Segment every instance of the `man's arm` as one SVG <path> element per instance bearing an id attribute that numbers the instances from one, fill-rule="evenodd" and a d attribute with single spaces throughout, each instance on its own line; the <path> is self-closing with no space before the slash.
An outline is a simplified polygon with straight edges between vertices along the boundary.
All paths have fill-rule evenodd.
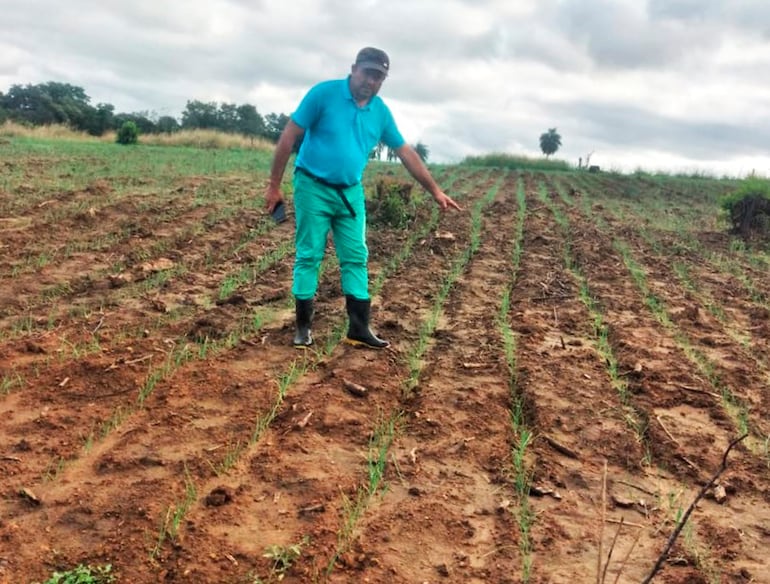
<path id="1" fill-rule="evenodd" d="M 408 171 L 434 198 L 442 210 L 451 207 L 459 210 L 463 210 L 453 199 L 444 193 L 435 181 L 420 157 L 414 149 L 410 145 L 406 143 L 394 151 L 398 156 Z"/>
<path id="2" fill-rule="evenodd" d="M 270 179 L 266 191 L 266 208 L 268 213 L 272 213 L 276 205 L 283 200 L 280 187 L 287 163 L 291 155 L 293 147 L 297 140 L 304 135 L 304 129 L 290 119 L 284 129 L 275 148 L 273 161 L 271 168 Z"/>

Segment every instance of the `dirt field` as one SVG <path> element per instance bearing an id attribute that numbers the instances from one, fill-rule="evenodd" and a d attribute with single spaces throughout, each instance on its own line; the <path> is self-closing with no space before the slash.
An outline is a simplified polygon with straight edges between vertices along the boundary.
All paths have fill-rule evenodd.
<path id="1" fill-rule="evenodd" d="M 426 200 L 409 230 L 372 226 L 369 235 L 374 328 L 394 345 L 381 353 L 340 344 L 346 326 L 337 265 L 329 248 L 318 295 L 314 350 L 298 351 L 289 346 L 293 331 L 291 283 L 293 221 L 276 226 L 262 215 L 260 178 L 234 169 L 207 176 L 175 171 L 145 181 L 92 154 L 77 155 L 90 174 L 73 178 L 65 156 L 24 151 L 0 162 L 0 325 L 0 583 L 43 582 L 56 570 L 109 565 L 117 582 L 255 583 L 259 582 L 484 583 L 642 582 L 651 571 L 676 523 L 721 465 L 729 442 L 749 432 L 727 457 L 727 469 L 697 506 L 654 581 L 667 583 L 770 582 L 770 420 L 770 283 L 768 254 L 732 242 L 716 222 L 714 200 L 727 186 L 717 181 L 449 168 L 438 171 L 440 182 L 464 207 L 464 212 L 441 214 Z"/>

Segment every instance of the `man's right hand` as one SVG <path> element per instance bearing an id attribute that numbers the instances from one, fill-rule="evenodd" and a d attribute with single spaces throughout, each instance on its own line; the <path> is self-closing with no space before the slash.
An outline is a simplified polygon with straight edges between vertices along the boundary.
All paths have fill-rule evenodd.
<path id="1" fill-rule="evenodd" d="M 266 190 L 265 197 L 266 202 L 265 207 L 268 213 L 272 213 L 279 202 L 284 201 L 280 187 L 283 175 L 293 147 L 299 138 L 304 135 L 304 129 L 297 125 L 294 121 L 290 119 L 284 128 L 277 144 L 275 150 L 268 183 Z"/>
<path id="2" fill-rule="evenodd" d="M 275 208 L 279 203 L 283 201 L 283 197 L 280 188 L 275 186 L 269 183 L 266 189 L 265 197 L 266 203 L 265 208 L 268 214 L 271 214 Z"/>

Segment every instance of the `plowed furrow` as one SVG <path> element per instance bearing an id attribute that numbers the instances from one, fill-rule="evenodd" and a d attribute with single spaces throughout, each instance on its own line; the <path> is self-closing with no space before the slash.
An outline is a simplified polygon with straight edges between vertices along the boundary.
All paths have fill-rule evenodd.
<path id="1" fill-rule="evenodd" d="M 153 445 L 153 459 L 163 463 L 131 469 L 133 481 L 126 495 L 133 500 L 146 501 L 147 521 L 143 530 L 157 537 L 164 514 L 186 505 L 188 484 L 195 485 L 195 498 L 189 505 L 201 513 L 223 514 L 227 528 L 220 529 L 215 525 L 205 534 L 227 547 L 231 556 L 262 564 L 266 561 L 250 552 L 282 541 L 268 529 L 270 513 L 264 514 L 266 524 L 243 523 L 249 534 L 257 530 L 262 536 L 250 539 L 244 549 L 233 547 L 231 539 L 219 540 L 226 530 L 239 539 L 227 516 L 228 507 L 207 506 L 205 497 L 221 484 L 231 487 L 239 507 L 248 508 L 251 504 L 250 477 L 263 475 L 266 482 L 253 497 L 253 505 L 273 505 L 274 518 L 281 519 L 284 508 L 276 503 L 282 499 L 288 509 L 311 521 L 317 511 L 304 511 L 312 502 L 305 504 L 302 494 L 313 484 L 323 485 L 311 500 L 333 499 L 321 520 L 341 510 L 340 487 L 349 494 L 361 481 L 361 450 L 366 449 L 372 429 L 372 403 L 362 402 L 358 420 L 324 393 L 323 384 L 330 384 L 333 395 L 340 391 L 341 380 L 349 375 L 372 386 L 369 377 L 391 379 L 386 357 L 373 368 L 366 353 L 338 350 L 332 359 L 324 362 L 321 374 L 305 376 L 286 393 L 292 403 L 276 401 L 276 380 L 285 375 L 297 353 L 283 344 L 291 338 L 287 330 L 268 335 L 265 341 L 243 347 L 244 356 L 237 358 L 232 350 L 216 359 L 186 364 L 153 393 L 145 411 L 135 416 L 125 430 L 131 436 L 133 426 L 149 428 L 141 434 L 141 443 Z M 205 388 L 212 373 L 206 371 L 219 361 L 224 368 L 220 376 L 233 371 L 234 397 L 232 403 L 222 404 L 216 396 L 206 399 L 191 393 L 194 388 Z M 272 404 L 279 407 L 277 415 L 261 437 L 250 460 L 243 457 L 249 446 L 235 458 L 235 467 L 224 468 L 229 453 L 249 440 L 259 419 Z M 132 440 L 120 445 L 108 440 L 101 457 L 117 461 L 143 460 L 142 447 Z M 118 498 L 107 471 L 98 484 L 100 506 Z M 189 549 L 177 545 L 175 554 L 188 569 L 198 561 L 193 544 Z M 303 469 L 325 468 L 330 459 L 341 467 L 350 467 L 352 471 L 339 475 L 333 465 L 328 474 L 313 472 L 306 481 L 302 476 Z M 293 436 L 298 439 L 298 447 L 323 458 L 311 464 L 294 450 L 286 450 Z M 335 435 L 359 432 L 341 442 L 324 445 L 325 430 Z M 193 509 L 186 538 L 193 542 L 198 533 L 198 517 Z M 383 392 L 383 411 L 393 410 L 399 394 Z M 276 446 L 287 457 L 285 472 L 275 473 L 283 464 L 272 456 Z M 61 492 L 44 490 L 44 496 L 65 499 L 73 494 L 65 489 Z M 319 317 L 318 342 L 323 343 L 327 321 Z M 320 431 L 319 441 L 304 442 L 311 429 Z M 53 518 L 57 533 L 66 528 L 66 520 Z M 312 412 L 305 431 L 297 431 L 299 422 Z M 337 373 L 339 358 L 349 365 L 345 374 Z M 125 558 L 126 566 L 142 561 L 139 556 Z M 144 424 L 150 417 L 164 421 L 159 425 Z M 426 249 L 419 252 L 429 261 L 435 257 Z M 119 535 L 135 539 L 141 535 L 136 531 Z M 222 386 L 222 378 L 212 379 L 211 386 Z M 165 557 L 169 550 L 162 545 L 158 557 Z M 111 538 L 112 531 L 106 529 L 100 537 Z M 159 496 L 159 485 L 166 485 L 167 491 Z M 458 218 L 458 234 L 462 233 L 462 219 Z M 311 354 L 310 361 L 318 363 L 319 356 Z M 178 452 L 180 444 L 185 444 L 183 455 Z M 176 387 L 175 380 L 183 380 L 182 387 Z M 178 426 L 177 431 L 169 434 L 169 428 Z M 261 497 L 267 491 L 272 492 L 269 498 Z M 124 461 L 112 465 L 119 469 Z M 301 491 L 295 500 L 294 489 Z M 362 401 L 348 396 L 354 403 Z M 228 562 L 223 552 L 222 561 Z"/>
<path id="2" fill-rule="evenodd" d="M 510 497 L 507 481 L 510 435 L 510 395 L 497 318 L 502 296 L 510 280 L 513 227 L 516 215 L 516 178 L 510 175 L 499 190 L 493 203 L 484 211 L 480 244 L 447 298 L 416 387 L 416 397 L 406 404 L 403 432 L 397 436 L 391 449 L 394 463 L 388 475 L 389 487 L 382 501 L 375 503 L 363 522 L 356 548 L 373 557 L 363 575 L 373 581 L 412 582 L 441 578 L 454 582 L 504 581 L 513 573 L 520 571 L 515 518 L 503 510 Z M 428 515 L 439 520 L 428 525 L 423 519 Z"/>
<path id="3" fill-rule="evenodd" d="M 580 298 L 579 283 L 567 267 L 567 244 L 551 212 L 536 198 L 533 184 L 530 188 L 521 270 L 512 294 L 511 325 L 517 336 L 517 387 L 525 405 L 526 422 L 535 435 L 531 464 L 533 493 L 544 493 L 540 498 L 530 497 L 535 517 L 532 527 L 532 573 L 535 581 L 560 582 L 575 578 L 580 582 L 594 579 L 601 544 L 608 546 L 616 527 L 608 523 L 602 532 L 601 494 L 606 461 L 608 491 L 622 497 L 633 495 L 626 483 L 645 482 L 643 467 L 646 446 L 634 428 L 636 413 L 624 403 L 611 383 L 609 372 L 596 347 L 596 334 L 592 326 L 594 318 Z M 641 515 L 634 509 L 607 509 L 607 516 L 614 521 L 624 520 L 635 525 L 623 529 L 618 540 L 619 557 L 625 555 L 639 533 Z M 623 570 L 631 578 L 638 578 L 655 559 L 648 553 L 638 553 Z M 618 561 L 607 570 L 610 574 L 619 569 Z M 644 534 L 643 539 L 649 548 L 651 537 Z"/>
<path id="4" fill-rule="evenodd" d="M 698 391 L 704 381 L 699 370 L 683 349 L 680 342 L 656 320 L 618 252 L 612 248 L 610 238 L 600 232 L 580 214 L 568 209 L 571 229 L 582 236 L 574 238 L 575 255 L 593 293 L 604 309 L 607 321 L 611 327 L 610 336 L 622 370 L 628 372 L 629 388 L 632 392 L 631 403 L 644 416 L 653 463 L 666 472 L 658 472 L 656 492 L 668 495 L 670 501 L 678 500 L 683 508 L 694 497 L 699 485 L 721 465 L 722 455 L 727 445 L 738 433 L 720 394 Z M 751 477 L 757 472 L 763 472 L 763 463 L 740 446 L 731 456 L 731 465 Z M 749 504 L 764 508 L 765 490 L 752 480 L 734 505 Z M 753 541 L 761 541 L 762 535 L 753 519 L 746 517 L 742 523 Z M 708 555 L 716 557 L 718 543 L 712 538 L 705 538 L 701 544 Z M 750 543 L 742 548 L 746 569 L 755 569 Z M 727 522 L 721 528 L 736 520 L 728 514 L 713 513 L 710 520 L 719 522 L 718 514 Z M 736 564 L 727 564 L 717 559 L 713 563 L 720 569 L 741 570 Z M 670 516 L 676 513 L 677 505 L 659 506 Z M 707 573 L 712 567 L 701 567 Z"/>

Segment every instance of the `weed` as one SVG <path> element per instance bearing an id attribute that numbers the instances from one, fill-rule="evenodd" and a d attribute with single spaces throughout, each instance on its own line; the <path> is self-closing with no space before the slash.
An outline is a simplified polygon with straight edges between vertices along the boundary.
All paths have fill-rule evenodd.
<path id="1" fill-rule="evenodd" d="M 302 549 L 310 541 L 306 535 L 301 542 L 287 545 L 272 545 L 266 548 L 262 556 L 272 561 L 271 575 L 276 577 L 278 581 L 282 580 L 295 561 L 301 557 Z"/>
<path id="2" fill-rule="evenodd" d="M 24 383 L 24 381 L 20 374 L 16 373 L 5 375 L 0 379 L 0 395 L 5 395 L 9 393 L 16 387 L 21 387 Z"/>
<path id="3" fill-rule="evenodd" d="M 384 225 L 399 229 L 404 229 L 415 220 L 416 212 L 416 205 L 415 200 L 411 195 L 413 184 L 393 177 L 386 176 L 379 179 L 375 185 L 373 198 L 367 202 L 367 215 L 372 225 Z"/>
<path id="4" fill-rule="evenodd" d="M 43 584 L 107 584 L 115 581 L 115 576 L 111 573 L 112 569 L 110 564 L 100 566 L 82 565 L 82 564 L 73 569 L 63 572 L 54 572 L 50 578 Z"/>
<path id="5" fill-rule="evenodd" d="M 12 326 L 12 330 L 15 334 L 20 336 L 23 334 L 32 332 L 34 329 L 34 318 L 30 315 L 26 315 L 15 321 Z"/>

